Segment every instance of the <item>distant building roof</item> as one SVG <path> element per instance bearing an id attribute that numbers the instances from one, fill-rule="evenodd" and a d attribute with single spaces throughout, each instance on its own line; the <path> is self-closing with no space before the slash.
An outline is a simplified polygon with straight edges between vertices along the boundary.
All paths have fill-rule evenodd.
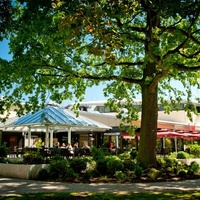
<path id="1" fill-rule="evenodd" d="M 3 127 L 7 129 L 18 130 L 23 130 L 28 128 L 26 127 L 31 127 L 35 129 L 40 129 L 40 130 L 46 126 L 52 127 L 58 131 L 59 129 L 68 127 L 72 127 L 82 129 L 86 129 L 90 128 L 94 130 L 105 130 L 110 129 L 112 128 L 103 124 L 90 119 L 86 117 L 80 116 L 76 117 L 76 116 L 72 111 L 58 107 L 48 105 L 43 109 L 41 109 L 32 114 L 30 113 L 23 116 L 14 120 L 14 121 L 10 123 L 10 121 L 1 127 Z"/>

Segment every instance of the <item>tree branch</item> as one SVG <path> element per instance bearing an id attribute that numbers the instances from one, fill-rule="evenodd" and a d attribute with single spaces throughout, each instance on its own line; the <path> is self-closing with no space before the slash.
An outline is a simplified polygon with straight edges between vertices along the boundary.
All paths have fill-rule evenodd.
<path id="1" fill-rule="evenodd" d="M 167 56 L 168 56 L 177 52 L 185 45 L 189 38 L 188 36 L 184 41 L 175 48 L 173 50 L 169 50 L 163 57 L 164 60 Z"/>
<path id="2" fill-rule="evenodd" d="M 195 56 L 197 56 L 200 52 L 200 50 L 192 54 L 188 55 L 185 54 L 180 52 L 180 51 L 179 49 L 179 54 L 183 57 L 190 59 L 195 58 Z"/>
<path id="3" fill-rule="evenodd" d="M 199 70 L 200 70 L 200 66 L 191 66 L 193 67 L 183 65 L 181 64 L 174 64 L 174 66 L 173 67 L 178 70 L 183 71 L 191 71 L 195 72 Z"/>
<path id="4" fill-rule="evenodd" d="M 154 91 L 160 80 L 161 79 L 166 76 L 168 75 L 169 70 L 164 70 L 163 68 L 162 72 L 158 73 L 154 78 L 152 83 L 150 84 L 149 89 L 150 92 L 154 92 Z"/>

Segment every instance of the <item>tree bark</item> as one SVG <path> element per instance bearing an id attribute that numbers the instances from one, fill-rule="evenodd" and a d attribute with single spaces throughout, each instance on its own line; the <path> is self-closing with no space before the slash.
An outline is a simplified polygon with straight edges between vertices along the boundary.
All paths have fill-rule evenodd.
<path id="1" fill-rule="evenodd" d="M 149 86 L 145 84 L 142 88 L 142 111 L 141 122 L 140 137 L 138 153 L 138 162 L 139 162 L 141 166 L 146 167 L 152 166 L 156 166 L 156 148 L 157 128 L 158 111 L 157 92 L 157 86 L 153 92 L 149 90 Z"/>

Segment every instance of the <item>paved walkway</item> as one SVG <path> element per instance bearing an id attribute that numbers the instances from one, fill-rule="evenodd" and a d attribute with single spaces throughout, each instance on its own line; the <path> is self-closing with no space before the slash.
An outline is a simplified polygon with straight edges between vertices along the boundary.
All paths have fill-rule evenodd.
<path id="1" fill-rule="evenodd" d="M 200 191 L 200 179 L 174 182 L 166 182 L 144 183 L 118 184 L 108 183 L 100 183 L 96 184 L 92 183 L 91 184 L 85 183 L 71 183 L 51 182 L 37 181 L 20 179 L 16 179 L 6 178 L 0 177 L 0 196 L 6 196 L 12 194 L 40 193 L 45 192 L 45 193 L 56 192 L 75 192 L 82 193 L 80 192 L 88 193 L 86 192 L 103 193 L 126 193 L 130 192 L 134 193 L 149 192 L 175 191 Z"/>

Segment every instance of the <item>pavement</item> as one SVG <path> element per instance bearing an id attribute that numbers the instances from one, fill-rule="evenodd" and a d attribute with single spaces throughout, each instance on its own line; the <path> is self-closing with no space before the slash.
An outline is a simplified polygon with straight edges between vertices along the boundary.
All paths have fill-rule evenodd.
<path id="1" fill-rule="evenodd" d="M 164 182 L 142 183 L 127 183 L 129 184 L 123 183 L 72 183 L 54 182 L 38 181 L 21 179 L 17 179 L 0 177 L 0 196 L 8 196 L 14 194 L 19 194 L 42 193 L 60 192 L 69 193 L 73 192 L 80 193 L 119 193 L 123 194 L 130 193 L 159 192 L 181 191 L 185 191 L 189 192 L 198 191 L 200 192 L 200 179 L 169 182 Z"/>

